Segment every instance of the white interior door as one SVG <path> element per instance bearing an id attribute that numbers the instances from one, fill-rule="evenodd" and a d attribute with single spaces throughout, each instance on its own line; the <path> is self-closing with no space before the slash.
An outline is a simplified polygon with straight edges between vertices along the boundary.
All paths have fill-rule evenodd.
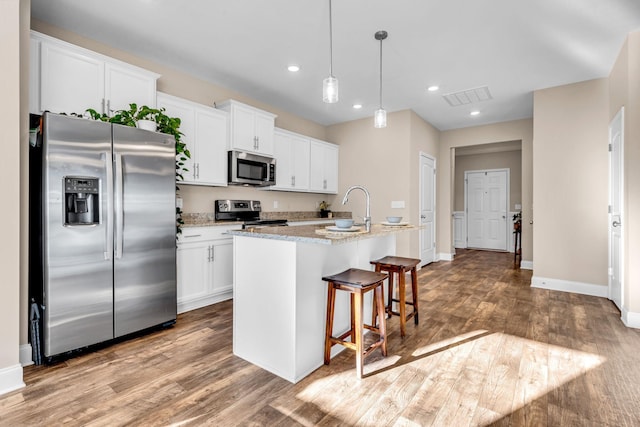
<path id="1" fill-rule="evenodd" d="M 420 250 L 421 266 L 435 261 L 435 187 L 435 159 L 426 155 L 421 153 L 420 156 L 420 223 L 421 227 L 420 232 Z"/>
<path id="2" fill-rule="evenodd" d="M 467 247 L 484 249 L 501 250 L 507 250 L 507 236 L 508 192 L 509 172 L 508 168 L 498 170 L 474 171 L 465 171 L 465 199 L 467 222 Z"/>
<path id="3" fill-rule="evenodd" d="M 624 106 L 614 118 L 610 124 L 609 129 L 610 173 L 609 182 L 610 186 L 609 197 L 609 223 L 608 227 L 609 235 L 609 266 L 608 270 L 609 286 L 609 297 L 622 312 L 623 302 L 623 229 L 624 222 L 622 217 L 623 211 L 623 178 Z"/>

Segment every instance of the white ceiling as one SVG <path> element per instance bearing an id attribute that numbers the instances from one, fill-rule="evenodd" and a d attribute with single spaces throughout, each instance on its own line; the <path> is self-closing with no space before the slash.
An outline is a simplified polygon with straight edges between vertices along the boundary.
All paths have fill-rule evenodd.
<path id="1" fill-rule="evenodd" d="M 534 90 L 607 76 L 628 32 L 640 29 L 640 0 L 333 0 L 333 73 L 340 81 L 340 101 L 336 104 L 322 103 L 322 80 L 329 75 L 329 0 L 55 0 L 30 0 L 34 18 L 143 57 L 181 70 L 324 125 L 328 125 L 372 116 L 379 103 L 379 42 L 373 38 L 376 31 L 385 29 L 390 34 L 383 44 L 383 107 L 389 112 L 411 109 L 438 129 L 443 130 L 532 117 Z M 493 100 L 453 107 L 442 98 L 444 94 L 488 85 Z M 294 63 L 302 68 L 297 74 L 288 73 L 287 66 Z M 427 93 L 426 87 L 436 84 L 441 88 L 437 93 Z M 480 115 L 469 117 L 472 109 L 480 110 Z M 361 110 L 352 109 L 354 103 L 364 104 Z"/>

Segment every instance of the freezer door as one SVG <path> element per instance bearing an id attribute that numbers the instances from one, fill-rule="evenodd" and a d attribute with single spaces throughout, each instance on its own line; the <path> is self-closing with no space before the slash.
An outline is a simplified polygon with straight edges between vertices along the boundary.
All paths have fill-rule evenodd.
<path id="1" fill-rule="evenodd" d="M 90 120 L 45 113 L 42 172 L 43 222 L 42 226 L 43 242 L 43 303 L 44 307 L 43 330 L 44 354 L 48 357 L 113 338 L 113 282 L 110 226 L 108 193 L 110 189 L 109 178 L 111 174 L 111 124 Z M 74 177 L 79 186 L 98 185 L 90 191 L 65 187 L 69 177 Z M 90 211 L 94 222 L 85 218 Z M 92 212 L 94 205 L 98 212 Z"/>
<path id="2" fill-rule="evenodd" d="M 176 319 L 177 306 L 176 297 L 175 155 L 175 142 L 172 136 L 113 124 L 115 237 L 114 244 L 114 309 L 115 337 L 121 336 Z"/>

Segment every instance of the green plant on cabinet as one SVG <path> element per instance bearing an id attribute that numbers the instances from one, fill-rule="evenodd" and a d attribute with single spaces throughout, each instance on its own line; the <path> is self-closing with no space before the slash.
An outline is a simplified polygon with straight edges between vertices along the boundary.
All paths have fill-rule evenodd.
<path id="1" fill-rule="evenodd" d="M 105 114 L 101 114 L 93 109 L 87 109 L 86 111 L 92 119 L 107 122 L 129 126 L 136 127 L 139 120 L 149 120 L 154 121 L 157 125 L 157 131 L 163 133 L 171 135 L 174 137 L 176 144 L 175 148 L 176 152 L 176 181 L 183 181 L 183 173 L 189 171 L 184 166 L 186 160 L 192 157 L 186 145 L 181 138 L 183 134 L 179 129 L 181 122 L 180 118 L 166 116 L 164 108 L 152 108 L 145 105 L 138 107 L 136 103 L 131 103 L 128 110 L 118 110 L 112 117 Z M 176 221 L 177 235 L 182 232 L 181 227 L 184 223 L 182 219 L 182 209 L 176 206 Z M 176 191 L 179 192 L 180 188 L 176 186 Z"/>

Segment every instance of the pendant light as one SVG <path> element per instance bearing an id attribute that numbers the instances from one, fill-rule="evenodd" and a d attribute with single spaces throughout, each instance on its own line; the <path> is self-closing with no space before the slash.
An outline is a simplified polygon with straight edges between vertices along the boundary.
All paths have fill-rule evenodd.
<path id="1" fill-rule="evenodd" d="M 329 28 L 330 50 L 330 61 L 329 76 L 323 80 L 323 101 L 326 103 L 334 103 L 338 102 L 338 79 L 333 76 L 332 69 L 332 10 L 331 6 L 332 4 L 331 0 L 329 0 Z"/>
<path id="2" fill-rule="evenodd" d="M 380 40 L 380 91 L 379 89 L 380 98 L 379 109 L 376 110 L 374 114 L 374 128 L 382 128 L 386 127 L 386 111 L 382 107 L 382 41 L 387 38 L 388 34 L 386 31 L 381 30 L 376 32 L 374 36 L 376 40 Z"/>

